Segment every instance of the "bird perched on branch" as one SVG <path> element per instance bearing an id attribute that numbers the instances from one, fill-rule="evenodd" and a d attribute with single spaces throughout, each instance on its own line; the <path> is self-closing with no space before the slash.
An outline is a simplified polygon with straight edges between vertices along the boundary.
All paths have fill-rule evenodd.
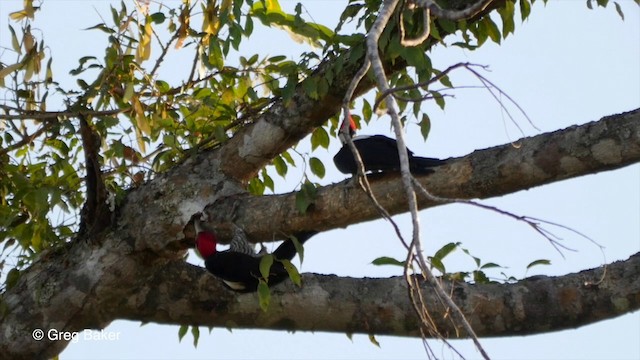
<path id="1" fill-rule="evenodd" d="M 363 163 L 365 171 L 374 172 L 383 172 L 400 171 L 400 163 L 396 140 L 382 135 L 362 136 L 354 136 L 356 132 L 356 124 L 350 116 L 342 122 L 341 128 L 345 126 L 345 122 L 349 121 L 349 135 L 359 153 Z M 339 171 L 343 173 L 355 175 L 357 172 L 357 165 L 352 152 L 347 143 L 347 141 L 340 132 L 340 140 L 343 145 L 333 159 L 334 163 Z M 415 156 L 412 151 L 407 149 L 409 160 L 410 171 L 415 174 L 427 174 L 433 172 L 432 168 L 446 163 L 446 160 L 442 160 L 434 158 L 428 158 Z"/>
<path id="2" fill-rule="evenodd" d="M 298 253 L 296 246 L 300 246 L 318 232 L 314 231 L 297 233 L 292 239 L 286 240 L 271 254 L 258 255 L 229 250 L 225 251 L 217 251 L 216 246 L 218 242 L 215 234 L 211 231 L 197 229 L 198 233 L 196 237 L 196 247 L 201 256 L 205 259 L 205 266 L 208 271 L 222 280 L 224 285 L 229 289 L 240 292 L 253 292 L 257 290 L 259 283 L 263 281 L 269 286 L 275 285 L 290 277 L 287 268 L 290 264 L 290 260 Z M 273 258 L 267 277 L 264 277 L 261 271 L 261 263 L 269 256 Z"/>

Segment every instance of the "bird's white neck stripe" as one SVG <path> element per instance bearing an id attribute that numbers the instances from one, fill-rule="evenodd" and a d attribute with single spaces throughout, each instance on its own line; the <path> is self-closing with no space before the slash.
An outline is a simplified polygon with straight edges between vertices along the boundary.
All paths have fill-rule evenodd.
<path id="1" fill-rule="evenodd" d="M 357 135 L 359 136 L 355 136 L 352 140 L 360 140 L 372 137 L 374 135 Z"/>

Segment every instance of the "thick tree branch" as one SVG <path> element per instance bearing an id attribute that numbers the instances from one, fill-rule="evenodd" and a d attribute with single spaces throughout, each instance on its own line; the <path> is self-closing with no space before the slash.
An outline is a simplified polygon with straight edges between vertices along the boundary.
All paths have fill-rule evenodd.
<path id="1" fill-rule="evenodd" d="M 225 289 L 220 281 L 203 269 L 180 260 L 168 261 L 149 252 L 132 253 L 128 243 L 112 238 L 103 238 L 103 246 L 78 242 L 69 249 L 43 255 L 2 298 L 6 308 L 0 315 L 0 353 L 12 359 L 47 358 L 59 353 L 68 343 L 64 341 L 34 340 L 31 333 L 36 329 L 76 332 L 88 328 L 102 329 L 115 319 L 128 319 L 161 323 L 232 327 L 384 334 L 419 337 L 419 322 L 406 295 L 406 284 L 403 277 L 380 279 L 360 279 L 308 274 L 303 275 L 303 288 L 298 288 L 289 282 L 273 287 L 269 312 L 262 312 L 255 294 L 239 294 Z M 534 277 L 512 284 L 495 284 L 479 285 L 443 283 L 448 288 L 479 336 L 502 336 L 531 334 L 577 327 L 634 311 L 640 308 L 640 253 L 625 261 L 613 263 L 608 266 L 559 277 Z M 447 310 L 429 289 L 425 289 L 426 303 L 441 333 L 451 337 L 466 337 L 452 326 Z"/>
<path id="2" fill-rule="evenodd" d="M 640 161 L 640 109 L 606 117 L 599 121 L 518 140 L 518 148 L 508 144 L 477 151 L 461 158 L 451 159 L 449 164 L 440 168 L 433 174 L 419 179 L 423 186 L 432 193 L 441 197 L 467 199 L 483 199 L 499 196 L 561 180 L 623 167 Z M 233 200 L 237 207 L 236 224 L 244 229 L 251 239 L 266 241 L 283 232 L 291 233 L 302 230 L 314 228 L 321 231 L 379 218 L 379 213 L 362 190 L 351 188 L 346 181 L 319 189 L 315 205 L 305 214 L 300 214 L 295 205 L 295 193 L 257 197 L 247 197 Z M 389 175 L 370 179 L 371 187 L 379 202 L 390 214 L 397 214 L 406 211 L 406 202 L 399 175 Z M 423 197 L 419 197 L 420 209 L 440 205 Z M 268 224 L 258 221 L 267 213 L 273 221 Z M 206 212 L 218 212 L 219 208 L 211 207 Z"/>
<path id="3" fill-rule="evenodd" d="M 290 282 L 272 289 L 271 306 L 266 313 L 261 311 L 256 294 L 239 295 L 223 288 L 219 280 L 197 267 L 179 262 L 172 262 L 158 272 L 138 293 L 136 302 L 124 300 L 117 305 L 125 318 L 149 322 L 241 328 L 339 332 L 409 336 L 420 336 L 420 323 L 406 294 L 406 283 L 402 276 L 380 279 L 363 279 L 312 274 L 304 274 L 302 288 L 297 288 Z M 607 266 L 558 277 L 535 276 L 512 284 L 473 284 L 443 282 L 443 286 L 448 290 L 479 336 L 490 337 L 534 334 L 573 328 L 622 315 L 640 309 L 640 253 L 625 260 Z M 429 287 L 424 290 L 427 307 L 441 333 L 448 337 L 467 337 L 463 329 L 453 327 L 448 311 Z"/>

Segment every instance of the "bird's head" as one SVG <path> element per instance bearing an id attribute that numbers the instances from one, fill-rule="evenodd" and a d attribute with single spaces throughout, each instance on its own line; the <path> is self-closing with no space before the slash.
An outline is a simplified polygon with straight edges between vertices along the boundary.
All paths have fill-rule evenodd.
<path id="1" fill-rule="evenodd" d="M 351 115 L 347 115 L 349 116 L 343 120 L 339 129 L 339 138 L 342 144 L 346 144 L 347 142 L 345 138 L 344 137 L 343 129 L 348 126 L 348 132 L 350 137 L 353 138 L 355 135 L 357 129 L 356 124 Z"/>
<path id="2" fill-rule="evenodd" d="M 209 231 L 204 230 L 199 232 L 196 237 L 196 248 L 202 257 L 206 259 L 215 254 L 216 251 L 217 239 L 214 233 Z"/>
<path id="3" fill-rule="evenodd" d="M 205 260 L 216 253 L 216 248 L 218 240 L 214 232 L 206 229 L 202 223 L 202 219 L 197 217 L 194 221 L 194 225 L 196 233 L 196 248 L 199 253 Z"/>

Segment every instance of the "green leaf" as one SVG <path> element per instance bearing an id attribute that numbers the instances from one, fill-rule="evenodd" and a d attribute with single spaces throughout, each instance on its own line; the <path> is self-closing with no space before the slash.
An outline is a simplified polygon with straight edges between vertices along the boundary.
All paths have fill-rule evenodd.
<path id="1" fill-rule="evenodd" d="M 126 87 L 125 90 L 122 100 L 123 102 L 128 103 L 131 99 L 133 95 L 134 91 L 134 84 L 133 82 L 129 82 Z"/>
<path id="2" fill-rule="evenodd" d="M 495 43 L 500 44 L 502 37 L 501 39 L 501 34 L 499 28 L 491 18 L 487 16 L 483 20 L 484 26 L 485 24 L 485 29 L 488 35 Z"/>
<path id="3" fill-rule="evenodd" d="M 451 45 L 460 47 L 464 49 L 470 50 L 472 51 L 477 49 L 479 47 L 468 43 L 460 42 L 456 42 Z"/>
<path id="4" fill-rule="evenodd" d="M 473 272 L 473 279 L 476 283 L 481 284 L 486 284 L 491 282 L 484 272 L 479 270 L 477 270 Z"/>
<path id="5" fill-rule="evenodd" d="M 248 37 L 252 34 L 254 28 L 252 16 L 246 16 L 246 21 L 244 29 L 244 35 Z"/>
<path id="6" fill-rule="evenodd" d="M 273 179 L 268 175 L 266 171 L 263 171 L 262 174 L 263 181 L 262 181 L 265 187 L 270 189 L 271 191 L 275 191 Z"/>
<path id="7" fill-rule="evenodd" d="M 312 173 L 319 177 L 319 178 L 323 178 L 325 175 L 325 168 L 322 162 L 322 161 L 315 157 L 311 157 L 313 158 L 310 158 L 309 163 Z"/>
<path id="8" fill-rule="evenodd" d="M 380 344 L 376 339 L 374 334 L 369 334 L 369 339 L 371 343 L 378 347 L 380 347 Z"/>
<path id="9" fill-rule="evenodd" d="M 434 100 L 439 107 L 443 110 L 444 110 L 446 104 L 445 103 L 445 99 L 443 95 L 436 91 L 430 91 L 431 95 L 433 96 Z"/>
<path id="10" fill-rule="evenodd" d="M 469 273 L 465 272 L 454 272 L 456 273 L 449 274 L 447 277 L 448 279 L 452 281 L 464 282 L 467 280 L 465 280 L 469 275 Z"/>
<path id="11" fill-rule="evenodd" d="M 210 66 L 216 69 L 222 69 L 224 66 L 224 58 L 222 50 L 218 41 L 211 40 L 209 46 L 209 51 L 208 62 Z"/>
<path id="12" fill-rule="evenodd" d="M 296 7 L 296 16 L 283 12 L 279 4 L 276 0 L 269 1 L 256 1 L 251 8 L 251 15 L 256 17 L 266 26 L 270 26 L 278 27 L 288 32 L 291 37 L 298 42 L 305 41 L 312 45 L 318 45 L 317 40 L 321 39 L 327 42 L 331 41 L 334 35 L 333 31 L 324 25 L 308 22 L 300 17 L 301 7 Z"/>
<path id="13" fill-rule="evenodd" d="M 431 124 L 429 116 L 425 113 L 422 114 L 422 119 L 419 124 L 421 132 L 422 135 L 425 140 L 427 139 L 430 132 L 431 126 Z"/>
<path id="14" fill-rule="evenodd" d="M 158 80 L 155 83 L 156 88 L 157 88 L 160 93 L 166 93 L 170 90 L 170 86 L 166 81 Z"/>
<path id="15" fill-rule="evenodd" d="M 5 280 L 6 289 L 8 290 L 15 286 L 18 280 L 20 275 L 20 271 L 15 268 L 12 268 L 7 274 L 7 276 Z"/>
<path id="16" fill-rule="evenodd" d="M 267 59 L 268 62 L 274 63 L 283 61 L 287 59 L 287 57 L 283 55 L 276 55 L 278 56 L 274 56 Z"/>
<path id="17" fill-rule="evenodd" d="M 291 100 L 297 89 L 298 75 L 296 72 L 295 74 L 291 74 L 287 76 L 287 82 L 283 88 L 281 90 L 281 95 L 283 99 L 287 102 Z"/>
<path id="18" fill-rule="evenodd" d="M 448 75 L 443 75 L 439 80 L 440 83 L 446 87 L 450 88 L 454 87 L 453 86 L 450 79 Z M 441 72 L 438 72 L 438 76 L 440 73 Z"/>
<path id="19" fill-rule="evenodd" d="M 435 18 L 431 17 L 430 22 L 430 27 L 431 31 L 430 32 L 430 37 L 431 37 L 439 41 L 442 40 L 442 37 L 440 33 L 439 34 L 438 26 L 436 26 L 436 21 L 438 21 L 438 19 L 433 19 Z"/>
<path id="20" fill-rule="evenodd" d="M 299 272 L 295 266 L 288 260 L 284 259 L 285 260 L 280 260 L 288 274 L 293 283 L 298 286 L 301 286 L 301 276 Z"/>
<path id="21" fill-rule="evenodd" d="M 305 92 L 311 99 L 316 100 L 319 98 L 318 89 L 318 82 L 317 78 L 308 78 L 302 82 L 302 86 Z"/>
<path id="22" fill-rule="evenodd" d="M 197 326 L 192 326 L 191 331 L 191 332 L 193 336 L 193 342 L 194 348 L 197 348 L 198 343 L 200 334 L 199 327 Z"/>
<path id="23" fill-rule="evenodd" d="M 311 136 L 311 140 L 312 150 L 314 150 L 319 147 L 322 147 L 326 149 L 329 147 L 330 139 L 328 134 L 324 128 L 322 127 L 317 127 L 313 132 Z"/>
<path id="24" fill-rule="evenodd" d="M 497 268 L 499 268 L 503 267 L 497 264 L 492 262 L 488 263 L 487 263 L 481 266 L 480 269 Z"/>
<path id="25" fill-rule="evenodd" d="M 372 107 L 370 103 L 365 99 L 363 99 L 363 103 L 362 112 L 364 120 L 368 123 L 371 119 L 372 117 Z"/>
<path id="26" fill-rule="evenodd" d="M 258 54 L 254 54 L 252 57 L 247 60 L 247 65 L 254 65 L 257 61 L 259 59 L 259 55 Z"/>
<path id="27" fill-rule="evenodd" d="M 502 35 L 505 39 L 509 34 L 514 32 L 515 28 L 514 17 L 515 11 L 515 7 L 514 3 L 510 1 L 506 1 L 503 8 L 498 9 L 498 13 L 500 14 L 502 22 Z"/>
<path id="28" fill-rule="evenodd" d="M 270 303 L 270 291 L 268 286 L 266 282 L 262 279 L 260 279 L 258 286 L 257 292 L 259 300 L 259 304 L 262 310 L 265 312 L 267 311 Z"/>
<path id="29" fill-rule="evenodd" d="M 375 259 L 372 262 L 372 264 L 377 266 L 386 265 L 394 265 L 404 267 L 406 263 L 405 261 L 401 261 L 390 257 L 383 256 Z"/>
<path id="30" fill-rule="evenodd" d="M 308 209 L 311 205 L 315 203 L 316 195 L 317 197 L 317 190 L 311 182 L 307 181 L 301 186 L 301 190 L 296 193 L 296 208 L 301 214 L 305 214 Z"/>
<path id="31" fill-rule="evenodd" d="M 176 139 L 175 135 L 171 134 L 166 134 L 164 135 L 163 136 L 163 142 L 165 146 L 172 148 L 176 145 Z"/>
<path id="32" fill-rule="evenodd" d="M 293 166 L 295 166 L 295 162 L 291 156 L 288 151 L 286 151 L 281 154 L 281 155 L 287 163 Z"/>
<path id="33" fill-rule="evenodd" d="M 11 33 L 12 43 L 13 50 L 20 55 L 22 54 L 20 44 L 17 38 L 15 31 L 11 25 L 9 25 L 9 29 Z"/>
<path id="34" fill-rule="evenodd" d="M 302 264 L 304 259 L 304 248 L 302 243 L 298 240 L 296 236 L 290 235 L 289 238 L 293 243 L 297 254 L 298 254 L 300 260 L 300 264 Z"/>
<path id="35" fill-rule="evenodd" d="M 473 256 L 468 253 L 468 251 L 465 252 L 470 255 L 474 261 L 476 265 L 476 267 L 478 267 L 479 268 L 481 264 L 481 259 L 477 257 Z"/>
<path id="36" fill-rule="evenodd" d="M 450 242 L 442 247 L 437 251 L 436 252 L 433 257 L 438 259 L 442 259 L 444 258 L 456 249 L 462 243 L 458 242 L 456 243 Z"/>
<path id="37" fill-rule="evenodd" d="M 52 62 L 53 59 L 54 58 L 50 57 L 47 63 L 46 70 L 45 81 L 50 84 L 51 83 L 53 82 Z M 44 99 L 43 102 L 44 104 Z"/>
<path id="38" fill-rule="evenodd" d="M 425 53 L 424 52 L 421 47 L 404 47 L 402 53 L 402 57 L 407 60 L 407 63 L 415 68 L 418 73 L 425 71 L 430 71 L 430 64 Z"/>
<path id="39" fill-rule="evenodd" d="M 259 178 L 255 177 L 250 180 L 248 188 L 249 193 L 253 195 L 264 195 L 265 185 Z"/>
<path id="40" fill-rule="evenodd" d="M 446 274 L 446 269 L 443 263 L 440 259 L 433 257 L 428 257 L 428 259 L 431 265 L 431 268 L 434 268 L 441 272 L 442 274 Z"/>
<path id="41" fill-rule="evenodd" d="M 542 265 L 549 265 L 551 264 L 550 260 L 544 259 L 541 259 L 534 261 L 527 265 L 526 269 L 528 270 L 529 269 L 535 266 Z"/>
<path id="42" fill-rule="evenodd" d="M 436 20 L 438 23 L 442 28 L 446 32 L 451 34 L 457 31 L 456 21 L 455 23 L 454 21 L 442 18 L 439 18 Z"/>
<path id="43" fill-rule="evenodd" d="M 150 15 L 151 20 L 155 23 L 158 24 L 160 24 L 164 22 L 166 18 L 165 14 L 161 12 L 157 12 L 155 13 Z"/>
<path id="44" fill-rule="evenodd" d="M 273 263 L 274 259 L 273 255 L 269 254 L 262 256 L 259 266 L 262 278 L 266 280 L 267 279 L 269 278 L 270 270 Z"/>
<path id="45" fill-rule="evenodd" d="M 276 170 L 276 171 L 281 177 L 285 177 L 285 176 L 287 172 L 288 168 L 285 162 L 281 156 L 276 156 L 273 160 L 273 165 L 275 166 Z"/>
<path id="46" fill-rule="evenodd" d="M 178 335 L 179 337 L 179 341 L 180 343 L 183 337 L 184 337 L 187 332 L 188 328 L 188 325 L 181 325 L 179 329 Z"/>
<path id="47" fill-rule="evenodd" d="M 531 11 L 531 4 L 529 0 L 520 0 L 520 4 L 521 20 L 523 21 L 528 18 L 529 15 Z M 589 2 L 588 5 L 589 7 Z"/>

